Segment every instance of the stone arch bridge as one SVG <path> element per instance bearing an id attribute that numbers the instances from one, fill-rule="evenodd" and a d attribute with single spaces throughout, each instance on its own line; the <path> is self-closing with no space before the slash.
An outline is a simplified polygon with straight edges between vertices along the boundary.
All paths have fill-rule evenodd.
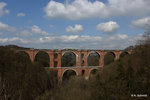
<path id="1" fill-rule="evenodd" d="M 50 66 L 48 67 L 58 71 L 58 77 L 61 78 L 62 78 L 64 73 L 68 70 L 72 70 L 75 71 L 76 75 L 79 76 L 83 75 L 84 76 L 87 78 L 88 78 L 92 70 L 94 70 L 104 66 L 104 56 L 108 53 L 112 53 L 114 55 L 115 59 L 115 60 L 119 59 L 121 54 L 124 52 L 128 54 L 131 54 L 131 51 L 117 50 L 53 50 L 37 49 L 32 49 L 28 50 L 17 50 L 17 52 L 21 52 L 22 51 L 28 54 L 30 58 L 31 61 L 34 62 L 35 56 L 39 53 L 37 52 L 43 51 L 48 54 L 50 59 L 49 64 Z M 67 52 L 69 52 L 67 51 L 74 53 L 76 56 L 76 66 L 72 67 L 62 67 L 61 64 L 61 60 L 63 55 Z M 96 52 L 100 57 L 99 62 L 98 61 L 99 65 L 100 66 L 88 66 L 88 57 L 92 52 Z M 84 64 L 81 64 L 83 60 Z"/>

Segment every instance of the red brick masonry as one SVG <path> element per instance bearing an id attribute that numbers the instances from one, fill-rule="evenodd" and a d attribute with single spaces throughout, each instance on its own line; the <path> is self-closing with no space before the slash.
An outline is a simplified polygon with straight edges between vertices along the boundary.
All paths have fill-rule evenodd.
<path id="1" fill-rule="evenodd" d="M 36 50 L 32 49 L 34 50 L 19 50 L 16 52 L 22 51 L 26 52 L 29 56 L 32 62 L 33 62 L 36 55 L 39 51 L 43 51 L 47 53 L 49 55 L 50 59 L 50 64 L 49 64 L 51 69 L 52 68 L 56 70 L 58 70 L 58 76 L 60 79 L 63 75 L 65 71 L 70 70 L 74 70 L 76 73 L 76 75 L 81 75 L 83 69 L 84 71 L 84 76 L 88 78 L 90 73 L 93 69 L 98 69 L 99 67 L 103 67 L 104 65 L 104 59 L 105 53 L 106 55 L 109 51 L 110 52 L 114 55 L 116 60 L 120 58 L 120 54 L 124 52 L 129 53 L 127 54 L 131 54 L 131 51 L 115 50 L 110 50 L 112 51 L 108 50 L 68 50 L 72 52 L 76 55 L 76 67 L 61 67 L 61 59 L 63 55 L 67 52 L 69 51 L 67 50 Z M 93 52 L 95 52 L 99 54 L 100 55 L 99 66 L 88 66 L 88 61 L 87 63 L 88 55 Z M 57 61 L 57 67 L 54 67 L 54 62 Z M 81 66 L 81 61 L 84 61 L 84 66 Z M 54 54 L 57 54 L 58 55 L 57 58 L 54 58 Z M 81 53 L 82 54 L 84 55 L 82 59 L 81 57 Z"/>

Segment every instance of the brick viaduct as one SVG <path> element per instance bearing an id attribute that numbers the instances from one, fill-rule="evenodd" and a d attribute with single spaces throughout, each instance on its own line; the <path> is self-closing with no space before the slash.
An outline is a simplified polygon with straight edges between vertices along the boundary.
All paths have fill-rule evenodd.
<path id="1" fill-rule="evenodd" d="M 77 76 L 81 76 L 82 75 L 86 77 L 87 78 L 88 78 L 92 70 L 97 69 L 104 66 L 104 56 L 109 52 L 113 54 L 115 58 L 115 60 L 119 59 L 121 54 L 121 53 L 125 52 L 129 54 L 131 54 L 131 51 L 115 50 L 46 50 L 33 49 L 29 50 L 18 50 L 17 52 L 23 51 L 28 54 L 32 62 L 34 62 L 35 57 L 38 52 L 42 51 L 46 52 L 49 56 L 50 59 L 49 64 L 50 66 L 48 67 L 58 71 L 58 77 L 61 78 L 63 77 L 64 72 L 68 71 L 66 70 L 71 70 L 75 71 Z M 76 66 L 72 67 L 61 67 L 61 59 L 63 55 L 67 52 L 69 51 L 75 54 L 76 56 Z M 100 57 L 99 64 L 99 66 L 88 66 L 88 61 L 87 63 L 88 59 L 87 61 L 88 57 L 88 55 L 92 53 L 92 52 L 96 52 Z M 84 64 L 80 64 L 82 63 L 83 60 L 84 62 Z M 84 69 L 84 74 L 83 72 Z"/>

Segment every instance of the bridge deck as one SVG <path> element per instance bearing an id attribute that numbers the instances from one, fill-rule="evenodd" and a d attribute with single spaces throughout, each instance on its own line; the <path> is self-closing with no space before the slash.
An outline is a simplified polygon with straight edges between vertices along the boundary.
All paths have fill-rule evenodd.
<path id="1" fill-rule="evenodd" d="M 100 68 L 104 66 L 79 66 L 77 67 L 50 67 L 48 68 L 55 69 L 69 69 L 82 68 Z"/>

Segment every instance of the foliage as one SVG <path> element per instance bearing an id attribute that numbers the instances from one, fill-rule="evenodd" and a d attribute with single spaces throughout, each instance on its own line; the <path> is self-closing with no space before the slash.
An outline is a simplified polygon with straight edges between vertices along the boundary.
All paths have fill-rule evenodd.
<path id="1" fill-rule="evenodd" d="M 115 55 L 111 52 L 107 52 L 109 53 L 105 54 L 104 59 L 104 65 L 108 65 L 114 61 L 115 57 Z"/>
<path id="2" fill-rule="evenodd" d="M 15 50 L 18 49 L 20 50 L 24 50 L 27 49 L 25 50 L 30 49 L 30 48 L 21 47 L 16 45 L 15 45 L 7 45 L 4 47 Z"/>
<path id="3" fill-rule="evenodd" d="M 98 99 L 104 100 L 108 100 L 112 99 L 117 100 L 132 100 L 131 94 L 145 94 L 149 95 L 150 93 L 150 85 L 149 87 L 150 81 L 149 82 L 150 72 L 150 61 L 149 63 L 150 55 L 150 45 L 139 45 L 134 48 L 132 53 L 130 56 L 126 56 L 123 58 L 119 60 L 114 62 L 107 66 L 104 66 L 102 71 L 100 71 L 96 77 L 92 79 L 91 83 L 91 88 L 92 92 L 91 96 L 93 97 L 93 100 L 100 100 Z M 147 97 L 147 99 L 150 98 L 150 97 Z"/>
<path id="4" fill-rule="evenodd" d="M 99 54 L 96 53 L 96 52 L 92 52 L 94 53 L 89 54 L 88 59 L 88 66 L 99 66 L 99 62 L 100 58 Z"/>
<path id="5" fill-rule="evenodd" d="M 62 80 L 65 81 L 69 80 L 71 77 L 71 76 L 75 76 L 76 74 L 76 72 L 72 70 L 68 70 L 64 72 L 66 73 L 63 74 L 63 76 Z"/>
<path id="6" fill-rule="evenodd" d="M 51 100 L 49 99 L 54 100 L 91 100 L 90 98 L 90 94 L 88 80 L 84 80 L 86 79 L 83 77 L 72 77 L 68 80 L 67 84 L 60 84 L 58 89 L 57 87 L 53 92 L 53 93 L 50 91 L 48 91 L 43 95 L 36 100 Z"/>
<path id="7" fill-rule="evenodd" d="M 42 51 L 41 51 L 37 53 L 35 57 L 35 60 L 34 61 L 39 63 L 44 67 L 49 67 L 50 58 L 48 54 L 46 52 Z"/>
<path id="8" fill-rule="evenodd" d="M 76 55 L 73 53 L 69 51 L 67 52 L 63 55 L 61 60 L 62 64 L 61 66 L 64 67 L 69 67 L 77 65 L 76 64 Z"/>
<path id="9" fill-rule="evenodd" d="M 37 63 L 31 63 L 31 62 L 28 56 L 25 55 L 20 53 L 15 53 L 15 52 L 4 47 L 1 47 L 0 50 L 0 89 L 0 99 L 3 100 L 32 100 L 38 96 L 39 95 L 45 92 L 47 90 L 51 90 L 49 89 L 54 88 L 54 85 L 52 84 L 56 84 L 54 80 L 51 80 L 52 74 L 48 74 L 44 68 L 39 65 L 41 64 Z"/>
<path id="10" fill-rule="evenodd" d="M 126 56 L 128 56 L 130 55 L 126 52 L 124 52 L 120 54 L 120 58 L 122 58 Z"/>

